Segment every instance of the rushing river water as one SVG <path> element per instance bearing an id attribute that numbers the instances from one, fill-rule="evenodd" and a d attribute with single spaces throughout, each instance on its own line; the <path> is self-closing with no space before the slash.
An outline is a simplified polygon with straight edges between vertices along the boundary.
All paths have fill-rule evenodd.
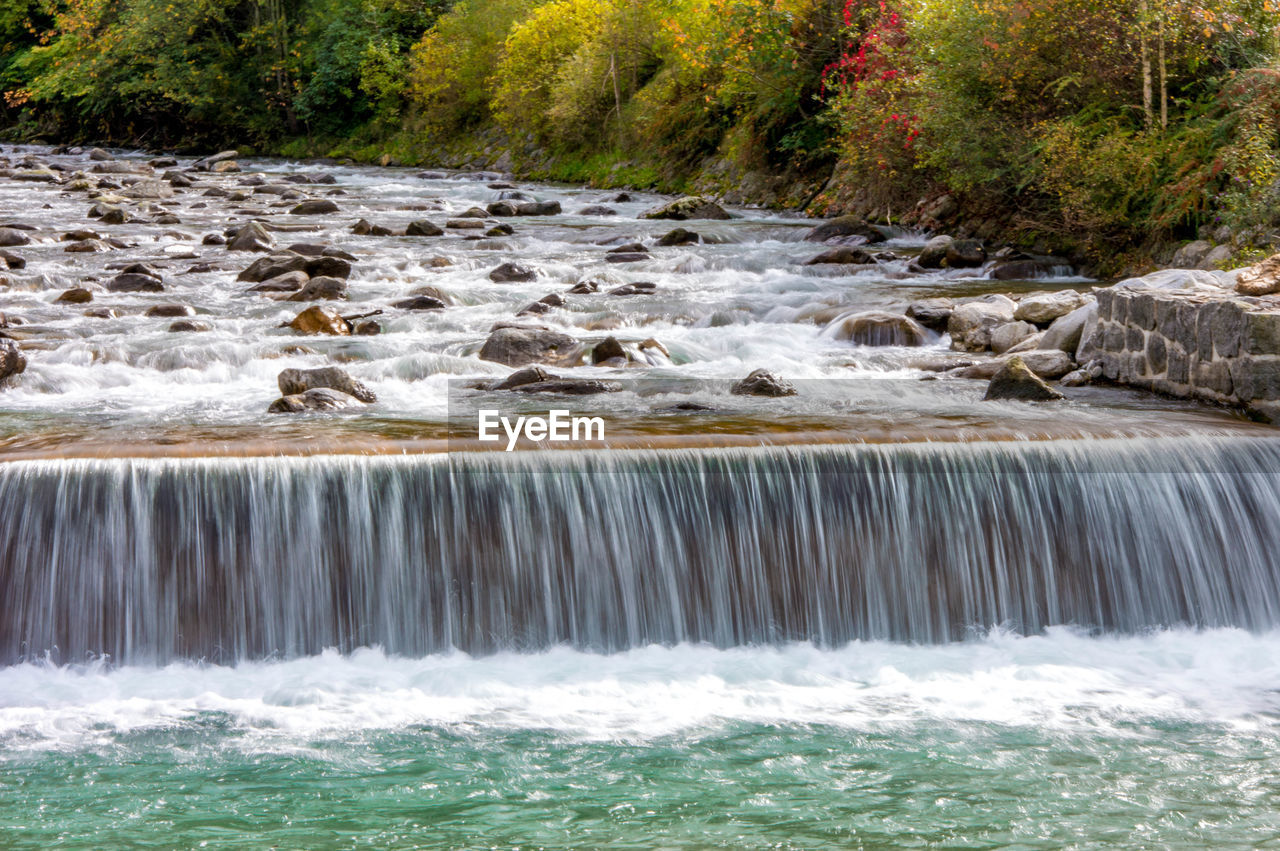
<path id="1" fill-rule="evenodd" d="M 684 223 L 704 241 L 672 248 L 653 245 L 674 223 L 637 219 L 660 198 L 504 182 L 490 175 L 421 176 L 410 170 L 245 162 L 246 174 L 205 175 L 163 204 L 180 221 L 107 225 L 85 218 L 89 197 L 57 185 L 0 179 L 5 220 L 35 227 L 0 301 L 31 364 L 0 403 L 0 848 L 165 848 L 1254 848 L 1280 838 L 1280 444 L 1274 431 L 1216 409 L 1108 388 L 1073 388 L 1061 404 L 982 403 L 984 384 L 919 368 L 949 355 L 942 335 L 920 348 L 853 346 L 826 325 L 846 311 L 901 308 L 918 297 L 1086 289 L 1079 277 L 997 283 L 982 271 L 910 273 L 922 236 L 901 232 L 882 248 L 898 256 L 864 269 L 802 265 L 822 247 L 801 241 L 811 222 L 740 209 L 730 221 Z M 641 358 L 638 365 L 558 371 L 644 381 L 573 407 L 607 416 L 622 449 L 548 453 L 444 453 L 452 405 L 489 398 L 471 384 L 512 371 L 477 356 L 490 329 L 530 303 L 589 279 L 604 285 L 535 320 L 591 344 L 612 334 Z M 235 276 L 255 258 L 201 240 L 259 214 L 278 226 L 277 243 L 324 243 L 357 257 L 343 314 L 382 310 L 378 337 L 301 337 L 280 326 L 304 307 L 248 292 Z M 372 237 L 350 232 L 357 218 L 395 229 L 424 217 L 439 224 L 511 192 L 562 203 L 564 215 L 513 219 L 511 236 Z M 268 415 L 280 370 L 337 364 L 376 391 L 378 402 L 351 413 Z M 800 395 L 778 401 L 731 396 L 728 383 L 762 366 L 796 383 Z M 165 293 L 107 293 L 100 285 L 137 261 L 161 271 Z M 290 216 L 279 186 L 304 174 L 336 181 L 287 185 L 341 207 L 325 217 Z M 210 331 L 176 334 L 147 307 L 186 304 Z M 88 228 L 121 244 L 103 253 L 66 253 L 62 233 Z M 427 285 L 449 306 L 415 313 L 390 306 Z M 505 261 L 536 268 L 534 282 L 493 283 L 487 273 Z M 609 264 L 605 251 L 636 240 L 649 244 L 649 259 Z M 73 285 L 95 290 L 90 305 L 54 301 Z M 21 149 L 69 168 L 88 169 L 88 159 Z M 653 295 L 609 296 L 612 286 L 654 282 Z"/>

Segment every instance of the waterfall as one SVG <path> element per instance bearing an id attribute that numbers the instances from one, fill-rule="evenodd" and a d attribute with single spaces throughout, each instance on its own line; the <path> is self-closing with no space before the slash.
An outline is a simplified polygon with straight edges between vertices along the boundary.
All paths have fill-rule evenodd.
<path id="1" fill-rule="evenodd" d="M 717 646 L 804 641 L 833 645 L 859 638 L 945 643 L 992 624 L 1031 633 L 1059 623 L 1121 633 L 1177 624 L 1265 629 L 1280 623 L 1280 439 L 1179 438 L 1117 441 L 815 447 L 706 451 L 534 453 L 289 459 L 57 460 L 0 464 L 0 664 L 33 657 L 65 662 L 100 655 L 131 663 L 190 658 L 229 661 L 379 645 L 392 653 L 531 651 L 559 644 L 605 652 L 655 643 L 704 642 Z"/>

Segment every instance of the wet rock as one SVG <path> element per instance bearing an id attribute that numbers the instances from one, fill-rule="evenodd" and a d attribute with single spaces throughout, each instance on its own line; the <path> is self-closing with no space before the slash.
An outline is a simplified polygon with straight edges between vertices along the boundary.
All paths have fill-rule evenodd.
<path id="1" fill-rule="evenodd" d="M 987 253 L 980 240 L 963 239 L 961 240 L 953 240 L 947 245 L 945 255 L 946 265 L 951 268 L 974 268 L 983 266 L 987 259 Z"/>
<path id="2" fill-rule="evenodd" d="M 516 211 L 517 215 L 525 217 L 538 216 L 546 216 L 559 215 L 562 211 L 561 204 L 557 201 L 551 201 L 541 202 L 536 201 L 520 203 L 516 207 Z"/>
<path id="3" fill-rule="evenodd" d="M 145 273 L 125 272 L 116 277 L 106 285 L 109 292 L 163 292 L 165 288 L 162 281 L 159 277 Z"/>
<path id="4" fill-rule="evenodd" d="M 275 414 L 284 413 L 301 413 L 315 411 L 324 411 L 341 410 L 360 406 L 361 402 L 348 394 L 329 388 L 322 387 L 308 390 L 300 394 L 282 397 L 271 404 L 266 412 Z"/>
<path id="5" fill-rule="evenodd" d="M 1197 240 L 1184 245 L 1175 252 L 1170 264 L 1172 268 L 1185 269 L 1199 269 L 1207 256 L 1213 249 L 1212 243 L 1204 240 Z"/>
<path id="6" fill-rule="evenodd" d="M 15 247 L 27 245 L 31 243 L 31 238 L 21 230 L 10 227 L 0 227 L 0 247 Z"/>
<path id="7" fill-rule="evenodd" d="M 508 236 L 514 234 L 514 229 L 511 225 L 503 223 L 495 226 L 486 231 L 485 236 L 494 237 Z"/>
<path id="8" fill-rule="evenodd" d="M 925 269 L 940 269 L 944 266 L 947 256 L 947 251 L 953 241 L 952 237 L 944 235 L 939 235 L 928 240 L 916 260 L 917 265 Z"/>
<path id="9" fill-rule="evenodd" d="M 122 161 L 102 162 L 91 168 L 91 172 L 97 174 L 130 175 L 146 175 L 154 173 L 154 168 L 146 163 Z"/>
<path id="10" fill-rule="evenodd" d="M 994 326 L 990 329 L 990 349 L 997 354 L 1002 354 L 1038 333 L 1038 328 L 1033 324 L 1026 322 L 1014 321 Z"/>
<path id="11" fill-rule="evenodd" d="M 311 259 L 292 252 L 286 252 L 269 255 L 257 260 L 237 276 L 238 281 L 257 283 L 270 280 L 292 272 L 305 272 Z"/>
<path id="12" fill-rule="evenodd" d="M 283 396 L 301 395 L 312 389 L 319 388 L 326 388 L 338 391 L 366 403 L 376 403 L 376 396 L 372 390 L 345 371 L 335 366 L 313 369 L 287 369 L 278 374 L 278 386 Z"/>
<path id="13" fill-rule="evenodd" d="M 599 205 L 585 207 L 577 211 L 577 215 L 581 216 L 598 217 L 617 216 L 617 211 L 611 208 Z"/>
<path id="14" fill-rule="evenodd" d="M 225 245 L 227 241 L 225 237 L 220 234 L 213 233 L 207 234 L 202 238 L 202 244 L 208 246 L 218 246 Z"/>
<path id="15" fill-rule="evenodd" d="M 856 238 L 860 240 L 860 244 L 874 244 L 886 241 L 885 235 L 858 216 L 842 216 L 824 222 L 811 230 L 805 235 L 804 240 L 808 242 L 826 242 L 830 240 L 850 240 Z"/>
<path id="16" fill-rule="evenodd" d="M 609 249 L 608 254 L 621 254 L 644 253 L 648 253 L 647 247 L 638 242 L 631 242 Z"/>
<path id="17" fill-rule="evenodd" d="M 1086 386 L 1092 383 L 1094 379 L 1091 373 L 1086 369 L 1082 368 L 1069 373 L 1062 378 L 1059 383 L 1063 386 L 1068 387 L 1075 387 Z"/>
<path id="18" fill-rule="evenodd" d="M 306 262 L 304 269 L 311 277 L 326 277 L 339 278 L 345 280 L 349 278 L 353 270 L 351 263 L 345 259 L 325 254 L 324 256 L 309 258 Z"/>
<path id="19" fill-rule="evenodd" d="M 168 171 L 161 178 L 175 188 L 189 188 L 194 185 L 194 181 L 189 177 L 181 172 L 175 171 Z"/>
<path id="20" fill-rule="evenodd" d="M 299 290 L 286 300 L 293 302 L 299 302 L 343 299 L 347 298 L 347 284 L 345 280 L 339 278 L 326 276 L 318 276 L 312 278 Z"/>
<path id="21" fill-rule="evenodd" d="M 121 194 L 128 198 L 136 200 L 159 200 L 174 197 L 174 190 L 171 184 L 161 181 L 142 181 L 122 190 Z"/>
<path id="22" fill-rule="evenodd" d="M 1046 332 L 1040 331 L 1007 348 L 1003 351 L 1010 354 L 1015 353 L 1029 352 L 1041 349 L 1045 333 Z M 993 341 L 993 351 L 996 351 L 995 344 Z"/>
<path id="23" fill-rule="evenodd" d="M 429 310 L 441 310 L 446 307 L 445 303 L 440 299 L 429 295 L 419 295 L 412 298 L 392 303 L 392 307 L 397 309 L 414 311 Z"/>
<path id="24" fill-rule="evenodd" d="M 692 231 L 682 228 L 675 228 L 662 236 L 657 242 L 657 246 L 666 247 L 680 246 L 693 244 L 697 244 L 701 239 L 700 235 Z"/>
<path id="25" fill-rule="evenodd" d="M 778 398 L 797 395 L 796 389 L 789 383 L 781 379 L 764 369 L 757 369 L 750 373 L 746 378 L 734 385 L 731 389 L 731 393 L 735 395 L 757 396 Z"/>
<path id="26" fill-rule="evenodd" d="M 1063 399 L 1062 395 L 1048 386 L 1045 382 L 1029 369 L 1021 356 L 1016 355 L 1009 358 L 991 380 L 983 401 L 1000 400 L 1033 401 L 1045 401 Z"/>
<path id="27" fill-rule="evenodd" d="M 954 308 L 954 300 L 947 298 L 930 298 L 911 303 L 906 310 L 906 315 L 915 320 L 928 329 L 938 332 L 943 332 L 947 330 L 949 320 Z"/>
<path id="28" fill-rule="evenodd" d="M 593 294 L 599 291 L 599 284 L 595 281 L 580 281 L 567 291 L 571 294 Z"/>
<path id="29" fill-rule="evenodd" d="M 255 222 L 250 222 L 233 230 L 228 236 L 227 249 L 233 251 L 268 251 L 274 246 L 275 242 L 273 237 L 261 223 Z"/>
<path id="30" fill-rule="evenodd" d="M 350 323 L 335 311 L 326 307 L 317 305 L 308 308 L 298 315 L 288 324 L 289 328 L 304 334 L 326 334 L 340 336 L 349 336 L 352 330 Z"/>
<path id="31" fill-rule="evenodd" d="M 1280 292 L 1280 254 L 1276 254 L 1257 264 L 1240 271 L 1236 279 L 1236 292 L 1249 296 L 1257 296 L 1268 295 Z"/>
<path id="32" fill-rule="evenodd" d="M 222 162 L 233 160 L 238 156 L 238 152 L 234 150 L 226 150 L 196 161 L 193 165 L 194 169 L 200 171 L 208 171 L 215 165 Z"/>
<path id="33" fill-rule="evenodd" d="M 210 169 L 213 173 L 221 174 L 241 172 L 240 164 L 233 160 L 227 160 L 213 164 Z"/>
<path id="34" fill-rule="evenodd" d="M 366 320 L 356 324 L 354 328 L 354 334 L 361 336 L 375 336 L 382 333 L 381 325 L 375 321 L 371 320 Z"/>
<path id="35" fill-rule="evenodd" d="M 80 287 L 75 287 L 62 292 L 55 301 L 55 303 L 79 304 L 90 303 L 93 299 L 93 293 L 86 288 Z"/>
<path id="36" fill-rule="evenodd" d="M 680 221 L 695 219 L 728 220 L 730 216 L 721 206 L 703 196 L 686 196 L 642 213 L 639 218 L 658 220 L 671 220 Z"/>
<path id="37" fill-rule="evenodd" d="M 1071 264 L 1067 261 L 1059 258 L 1049 257 L 1021 257 L 1023 258 L 1001 260 L 991 270 L 991 276 L 993 280 L 1008 281 L 1031 280 L 1051 276 L 1060 269 L 1067 270 L 1071 268 Z"/>
<path id="38" fill-rule="evenodd" d="M 444 230 L 431 222 L 426 220 L 419 220 L 410 223 L 406 229 L 406 236 L 431 237 L 438 237 L 444 235 Z"/>
<path id="39" fill-rule="evenodd" d="M 608 294 L 620 296 L 651 295 L 656 292 L 657 286 L 655 283 L 647 282 L 637 282 L 626 284 L 610 290 Z"/>
<path id="40" fill-rule="evenodd" d="M 27 360 L 13 340 L 7 339 L 0 339 L 0 381 L 5 381 L 24 372 L 27 366 Z"/>
<path id="41" fill-rule="evenodd" d="M 870 265 L 876 262 L 873 256 L 867 252 L 860 249 L 847 246 L 841 246 L 825 252 L 807 261 L 805 265 L 839 264 L 844 265 Z"/>
<path id="42" fill-rule="evenodd" d="M 304 216 L 325 215 L 337 213 L 340 209 L 336 203 L 327 199 L 315 199 L 302 202 L 292 208 L 289 212 L 292 215 Z"/>
<path id="43" fill-rule="evenodd" d="M 115 159 L 113 155 L 100 148 L 96 148 L 91 149 L 88 155 L 89 159 L 96 162 L 102 162 L 111 161 Z"/>
<path id="44" fill-rule="evenodd" d="M 1015 319 L 1040 325 L 1046 325 L 1061 317 L 1083 306 L 1090 300 L 1088 296 L 1073 290 L 1066 290 L 1053 293 L 1028 296 L 1019 303 L 1014 313 Z"/>
<path id="45" fill-rule="evenodd" d="M 394 231 L 389 228 L 374 224 L 365 219 L 360 219 L 351 229 L 353 234 L 383 237 L 394 235 Z"/>
<path id="46" fill-rule="evenodd" d="M 595 395 L 611 392 L 620 392 L 623 388 L 619 382 L 593 379 L 565 378 L 552 376 L 544 380 L 536 382 L 526 382 L 510 389 L 516 392 L 525 393 L 543 393 L 561 395 Z"/>
<path id="47" fill-rule="evenodd" d="M 84 311 L 83 315 L 88 318 L 105 319 L 110 319 L 115 318 L 119 315 L 116 310 L 108 308 L 94 308 Z"/>
<path id="48" fill-rule="evenodd" d="M 1068 354 L 1060 351 L 1035 350 L 1014 354 L 1007 354 L 1000 358 L 981 362 L 956 370 L 953 374 L 961 378 L 990 379 L 1012 358 L 1017 357 L 1021 359 L 1028 369 L 1041 378 L 1049 380 L 1055 380 L 1076 369 L 1076 364 Z"/>
<path id="49" fill-rule="evenodd" d="M 5 250 L 0 250 L 0 261 L 3 261 L 4 266 L 12 270 L 19 270 L 25 268 L 26 264 L 25 259 L 18 255 Z"/>
<path id="50" fill-rule="evenodd" d="M 100 221 L 104 224 L 111 225 L 122 225 L 131 221 L 131 217 L 122 209 L 118 207 L 111 207 L 103 212 L 100 217 Z"/>
<path id="51" fill-rule="evenodd" d="M 566 365 L 574 365 L 580 359 L 583 347 L 578 341 L 566 334 L 538 326 L 500 326 L 490 334 L 479 354 L 480 359 L 518 367 L 538 363 Z"/>
<path id="52" fill-rule="evenodd" d="M 593 348 L 591 354 L 592 365 L 598 365 L 607 361 L 618 359 L 627 360 L 627 352 L 615 337 L 608 337 Z"/>
<path id="53" fill-rule="evenodd" d="M 293 271 L 281 274 L 266 280 L 256 286 L 249 288 L 247 292 L 280 293 L 293 293 L 302 289 L 309 282 L 309 277 L 305 271 Z"/>
<path id="54" fill-rule="evenodd" d="M 513 217 L 519 215 L 518 206 L 516 203 L 509 201 L 497 201 L 487 205 L 486 210 L 490 216 L 499 217 Z"/>
<path id="55" fill-rule="evenodd" d="M 537 366 L 531 366 L 516 371 L 502 381 L 493 385 L 490 389 L 495 390 L 511 390 L 526 385 L 546 381 L 554 377 L 541 367 Z"/>
<path id="56" fill-rule="evenodd" d="M 415 177 L 426 180 L 443 180 L 449 178 L 446 173 L 438 171 L 424 171 L 418 173 Z"/>
<path id="57" fill-rule="evenodd" d="M 460 219 L 449 219 L 446 223 L 446 228 L 457 230 L 484 230 L 486 226 L 483 220 L 462 218 Z"/>
<path id="58" fill-rule="evenodd" d="M 536 271 L 520 264 L 508 262 L 500 265 L 489 273 L 490 280 L 501 283 L 518 282 L 527 282 L 535 280 L 537 276 Z"/>
<path id="59" fill-rule="evenodd" d="M 71 243 L 64 248 L 64 253 L 100 253 L 110 250 L 109 246 L 101 240 L 94 238 Z"/>
<path id="60" fill-rule="evenodd" d="M 882 311 L 867 311 L 836 319 L 832 326 L 835 338 L 866 346 L 893 346 L 916 347 L 925 345 L 929 340 L 930 334 L 921 324 L 906 316 Z"/>
<path id="61" fill-rule="evenodd" d="M 151 318 L 171 318 L 184 317 L 194 315 L 194 310 L 190 307 L 186 305 L 177 304 L 154 305 L 145 312 L 145 316 Z"/>
<path id="62" fill-rule="evenodd" d="M 212 327 L 209 323 L 186 319 L 172 322 L 168 328 L 169 333 L 202 333 L 212 331 Z"/>
<path id="63" fill-rule="evenodd" d="M 652 259 L 650 254 L 647 252 L 608 252 L 605 257 L 606 262 L 616 264 L 621 264 L 646 261 Z"/>
<path id="64" fill-rule="evenodd" d="M 165 225 L 176 225 L 182 223 L 180 217 L 177 216 L 171 213 L 164 213 L 156 216 L 153 220 L 154 224 Z"/>

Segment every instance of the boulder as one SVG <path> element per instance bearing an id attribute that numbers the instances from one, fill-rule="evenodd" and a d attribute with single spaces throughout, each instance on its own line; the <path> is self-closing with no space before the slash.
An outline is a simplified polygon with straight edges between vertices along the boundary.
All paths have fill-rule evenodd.
<path id="1" fill-rule="evenodd" d="M 145 316 L 151 318 L 172 318 L 185 317 L 194 315 L 194 310 L 190 306 L 179 304 L 165 304 L 163 305 L 156 305 L 147 309 Z"/>
<path id="2" fill-rule="evenodd" d="M 1002 354 L 1038 333 L 1037 326 L 1028 322 L 1015 321 L 993 326 L 990 330 L 990 349 L 997 354 Z"/>
<path id="3" fill-rule="evenodd" d="M 614 337 L 610 336 L 596 345 L 591 351 L 591 360 L 593 365 L 598 365 L 604 362 L 620 358 L 626 360 L 628 355 L 620 342 Z"/>
<path id="4" fill-rule="evenodd" d="M 538 366 L 531 366 L 516 371 L 502 381 L 491 386 L 490 390 L 511 390 L 524 385 L 545 381 L 555 377 Z"/>
<path id="5" fill-rule="evenodd" d="M 830 327 L 834 332 L 836 339 L 847 340 L 858 345 L 920 347 L 929 341 L 929 333 L 920 323 L 906 316 L 883 311 L 866 311 L 836 319 Z"/>
<path id="6" fill-rule="evenodd" d="M 186 319 L 182 319 L 174 322 L 168 327 L 168 331 L 172 333 L 191 332 L 208 332 L 212 330 L 212 326 L 205 322 Z"/>
<path id="7" fill-rule="evenodd" d="M 954 300 L 947 298 L 930 298 L 911 303 L 906 310 L 906 315 L 915 320 L 928 329 L 941 333 L 946 331 L 950 317 L 954 308 Z"/>
<path id="8" fill-rule="evenodd" d="M 230 233 L 226 246 L 229 251 L 269 251 L 274 245 L 274 239 L 264 226 L 258 222 L 249 222 Z"/>
<path id="9" fill-rule="evenodd" d="M 1096 322 L 1098 311 L 1097 301 L 1088 300 L 1084 305 L 1054 321 L 1050 326 L 1041 343 L 1041 348 L 1060 350 L 1074 355 L 1081 346 L 1085 328 L 1091 319 Z"/>
<path id="10" fill-rule="evenodd" d="M 409 310 L 437 310 L 444 309 L 446 305 L 441 299 L 428 295 L 419 295 L 408 299 L 395 302 L 390 305 L 396 309 Z"/>
<path id="11" fill-rule="evenodd" d="M 793 385 L 781 379 L 764 369 L 757 369 L 752 372 L 744 379 L 735 384 L 731 389 L 731 393 L 735 395 L 760 396 L 777 398 L 798 395 Z"/>
<path id="12" fill-rule="evenodd" d="M 580 216 L 597 217 L 617 216 L 617 211 L 608 207 L 596 205 L 597 206 L 589 206 L 579 209 L 576 214 Z"/>
<path id="13" fill-rule="evenodd" d="M 120 207 L 110 207 L 103 212 L 100 217 L 100 221 L 105 224 L 112 225 L 122 225 L 127 223 L 132 220 L 128 213 Z"/>
<path id="14" fill-rule="evenodd" d="M 27 364 L 27 360 L 13 340 L 9 339 L 0 339 L 0 381 L 4 381 L 25 371 Z"/>
<path id="15" fill-rule="evenodd" d="M 17 247 L 27 245 L 31 243 L 31 238 L 21 230 L 9 227 L 0 227 L 0 247 Z"/>
<path id="16" fill-rule="evenodd" d="M 941 269 L 946 262 L 947 250 L 954 240 L 951 236 L 941 235 L 930 239 L 925 244 L 916 260 L 917 265 L 925 269 Z"/>
<path id="17" fill-rule="evenodd" d="M 163 292 L 165 288 L 161 279 L 154 275 L 144 273 L 124 272 L 108 283 L 106 287 L 109 292 Z"/>
<path id="18" fill-rule="evenodd" d="M 148 164 L 138 162 L 114 161 L 99 163 L 91 168 L 91 172 L 97 174 L 114 174 L 118 175 L 125 174 L 154 174 L 154 168 Z"/>
<path id="19" fill-rule="evenodd" d="M 291 271 L 271 278 L 253 287 L 249 288 L 248 292 L 283 293 L 292 293 L 300 290 L 309 282 L 309 276 L 303 271 Z"/>
<path id="20" fill-rule="evenodd" d="M 311 411 L 325 411 L 346 409 L 360 406 L 360 401 L 345 393 L 326 387 L 317 387 L 300 394 L 285 396 L 272 403 L 268 409 L 268 413 L 301 413 Z"/>
<path id="21" fill-rule="evenodd" d="M 248 282 L 257 283 L 270 280 L 290 273 L 301 272 L 310 277 L 306 270 L 310 259 L 292 252 L 282 252 L 258 259 L 238 275 L 237 280 Z"/>
<path id="22" fill-rule="evenodd" d="M 675 228 L 659 238 L 656 244 L 662 247 L 683 246 L 681 245 L 697 244 L 701 239 L 700 235 L 692 231 L 682 228 Z"/>
<path id="23" fill-rule="evenodd" d="M 93 293 L 86 288 L 80 287 L 76 287 L 67 290 L 63 292 L 55 299 L 55 303 L 78 304 L 90 303 L 93 299 Z"/>
<path id="24" fill-rule="evenodd" d="M 340 257 L 325 255 L 324 256 L 309 258 L 304 268 L 308 275 L 315 277 L 326 276 L 346 280 L 352 274 L 352 267 L 351 262 Z"/>
<path id="25" fill-rule="evenodd" d="M 233 160 L 238 156 L 238 152 L 234 150 L 226 150 L 196 161 L 193 165 L 193 169 L 204 171 L 211 170 L 213 166 L 221 162 Z"/>
<path id="26" fill-rule="evenodd" d="M 1030 370 L 1021 356 L 1016 355 L 1009 358 L 998 372 L 992 378 L 983 401 L 999 400 L 1040 401 L 1058 400 L 1065 397 L 1051 388 Z"/>
<path id="27" fill-rule="evenodd" d="M 656 292 L 657 284 L 650 282 L 633 282 L 635 283 L 625 284 L 608 291 L 608 294 L 622 296 L 645 295 L 650 295 Z"/>
<path id="28" fill-rule="evenodd" d="M 314 199 L 301 202 L 289 211 L 291 215 L 307 216 L 320 215 L 327 215 L 339 212 L 339 206 L 334 202 L 327 199 Z"/>
<path id="29" fill-rule="evenodd" d="M 841 264 L 850 265 L 870 265 L 876 262 L 872 255 L 862 249 L 846 246 L 840 246 L 827 251 L 808 260 L 805 265 Z"/>
<path id="30" fill-rule="evenodd" d="M 102 149 L 96 147 L 91 149 L 88 155 L 89 159 L 96 162 L 105 162 L 115 160 L 114 156 Z"/>
<path id="31" fill-rule="evenodd" d="M 1014 318 L 1020 321 L 1028 322 L 1038 325 L 1046 325 L 1063 316 L 1085 305 L 1091 297 L 1070 289 L 1058 292 L 1028 296 L 1019 303 L 1014 313 Z"/>
<path id="32" fill-rule="evenodd" d="M 405 232 L 407 236 L 432 237 L 444 236 L 444 230 L 428 220 L 419 220 L 410 223 L 407 227 Z"/>
<path id="33" fill-rule="evenodd" d="M 1241 294 L 1249 296 L 1257 296 L 1268 295 L 1280 292 L 1280 254 L 1276 254 L 1258 263 L 1239 272 L 1236 279 L 1236 291 Z"/>
<path id="34" fill-rule="evenodd" d="M 1070 355 L 1060 351 L 1034 350 L 1020 353 L 1008 353 L 1003 357 L 978 363 L 955 370 L 953 374 L 961 378 L 990 379 L 1012 358 L 1018 357 L 1031 372 L 1044 379 L 1055 380 L 1071 372 L 1077 367 Z"/>
<path id="35" fill-rule="evenodd" d="M 299 302 L 343 299 L 347 298 L 347 284 L 345 280 L 339 278 L 326 276 L 318 276 L 312 278 L 299 290 L 289 297 L 288 301 Z"/>
<path id="36" fill-rule="evenodd" d="M 508 262 L 500 265 L 488 274 L 491 281 L 502 283 L 534 281 L 537 277 L 536 271 L 525 266 Z"/>
<path id="37" fill-rule="evenodd" d="M 555 365 L 574 365 L 581 357 L 583 346 L 567 334 L 536 326 L 500 326 L 493 331 L 484 344 L 479 354 L 480 359 L 516 367 L 539 363 Z"/>
<path id="38" fill-rule="evenodd" d="M 122 190 L 121 194 L 128 198 L 136 200 L 159 200 L 174 197 L 174 189 L 171 184 L 163 181 L 150 180 L 136 183 Z"/>
<path id="39" fill-rule="evenodd" d="M 240 164 L 233 160 L 225 160 L 212 165 L 210 169 L 212 172 L 220 174 L 241 172 Z"/>
<path id="40" fill-rule="evenodd" d="M 513 217 L 519 215 L 518 205 L 511 201 L 497 201 L 487 205 L 486 210 L 490 216 L 499 217 Z"/>
<path id="41" fill-rule="evenodd" d="M 543 393 L 565 395 L 596 395 L 602 393 L 622 391 L 622 383 L 613 381 L 577 378 L 560 378 L 552 376 L 544 380 L 535 382 L 525 382 L 511 388 L 514 392 L 527 393 Z"/>
<path id="42" fill-rule="evenodd" d="M 972 239 L 964 239 L 960 240 L 953 240 L 947 245 L 945 255 L 946 265 L 951 268 L 974 268 L 982 266 L 986 262 L 987 253 L 981 241 Z"/>
<path id="43" fill-rule="evenodd" d="M 991 269 L 991 279 L 1003 281 L 1023 281 L 1051 276 L 1060 270 L 1071 270 L 1071 263 L 1060 258 L 1039 256 L 1033 257 L 1022 256 L 1002 259 Z"/>
<path id="44" fill-rule="evenodd" d="M 335 311 L 329 308 L 317 305 L 308 308 L 299 314 L 288 324 L 289 328 L 304 334 L 326 334 L 340 336 L 349 336 L 352 330 L 350 323 Z"/>
<path id="45" fill-rule="evenodd" d="M 514 234 L 514 229 L 510 224 L 501 223 L 492 227 L 485 232 L 485 236 L 494 237 L 508 236 Z"/>
<path id="46" fill-rule="evenodd" d="M 990 329 L 995 326 L 1013 321 L 1014 306 L 1011 300 L 1005 298 L 1004 302 L 980 301 L 966 302 L 954 308 L 948 320 L 947 328 L 952 340 L 952 348 L 963 351 L 981 351 L 990 347 Z"/>
<path id="47" fill-rule="evenodd" d="M 1170 264 L 1172 268 L 1181 269 L 1199 269 L 1206 256 L 1214 249 L 1212 243 L 1204 240 L 1196 240 L 1180 247 L 1174 254 Z"/>
<path id="48" fill-rule="evenodd" d="M 328 388 L 348 395 L 362 402 L 371 403 L 376 402 L 376 395 L 365 385 L 351 376 L 345 371 L 336 367 L 324 367 L 315 369 L 287 369 L 278 374 L 278 385 L 283 396 L 301 395 L 314 388 Z"/>
<path id="49" fill-rule="evenodd" d="M 852 241 L 856 239 L 859 244 L 873 244 L 883 242 L 886 238 L 883 233 L 858 216 L 848 215 L 829 220 L 808 231 L 803 239 L 808 242 L 826 242 L 830 240 Z"/>
<path id="50" fill-rule="evenodd" d="M 560 214 L 562 210 L 561 205 L 558 201 L 550 201 L 542 202 L 535 201 L 520 203 L 516 206 L 516 213 L 520 216 L 547 216 Z"/>
<path id="51" fill-rule="evenodd" d="M 645 219 L 682 221 L 692 219 L 728 220 L 730 216 L 723 208 L 711 200 L 701 196 L 686 196 L 642 213 L 640 217 Z"/>

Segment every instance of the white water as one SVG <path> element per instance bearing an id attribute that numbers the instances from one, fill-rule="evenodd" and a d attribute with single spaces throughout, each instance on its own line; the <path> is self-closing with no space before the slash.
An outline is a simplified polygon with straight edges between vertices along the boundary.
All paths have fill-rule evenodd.
<path id="1" fill-rule="evenodd" d="M 675 734 L 713 730 L 732 722 L 787 726 L 828 725 L 855 731 L 891 733 L 897 726 L 976 722 L 1071 734 L 1127 736 L 1127 723 L 1177 721 L 1226 725 L 1240 732 L 1279 731 L 1280 632 L 1170 630 L 1132 637 L 1091 637 L 1057 627 L 1040 637 L 1021 637 L 996 630 L 974 641 L 933 647 L 859 641 L 834 651 L 803 644 L 718 650 L 704 646 L 651 647 L 605 656 L 559 648 L 533 656 L 507 653 L 478 659 L 459 653 L 408 660 L 368 648 L 346 656 L 334 652 L 283 662 L 251 662 L 229 667 L 178 663 L 162 668 L 24 664 L 0 669 L 0 741 L 10 753 L 106 746 L 118 733 L 177 729 L 211 713 L 225 714 L 238 747 L 258 751 L 286 751 L 317 740 L 342 740 L 365 731 L 441 726 L 466 734 L 498 729 L 546 730 L 572 740 L 641 742 Z"/>

